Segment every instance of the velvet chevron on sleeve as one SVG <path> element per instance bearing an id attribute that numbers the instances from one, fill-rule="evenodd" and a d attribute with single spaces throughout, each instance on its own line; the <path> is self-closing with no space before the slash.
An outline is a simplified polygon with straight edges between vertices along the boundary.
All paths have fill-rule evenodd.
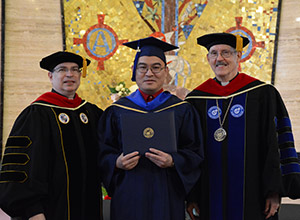
<path id="1" fill-rule="evenodd" d="M 45 101 L 49 99 L 41 99 L 36 101 L 26 108 L 19 116 L 15 122 L 7 141 L 0 174 L 0 207 L 9 215 L 23 220 L 40 213 L 44 213 L 47 220 L 93 219 L 100 219 L 100 208 L 101 192 L 100 173 L 97 167 L 97 142 L 96 131 L 99 118 L 102 112 L 99 108 L 85 101 L 78 100 L 72 108 L 70 105 L 65 106 L 58 102 L 54 103 Z M 47 97 L 56 97 L 54 100 L 58 99 L 63 100 L 64 98 L 57 94 L 48 94 Z"/>

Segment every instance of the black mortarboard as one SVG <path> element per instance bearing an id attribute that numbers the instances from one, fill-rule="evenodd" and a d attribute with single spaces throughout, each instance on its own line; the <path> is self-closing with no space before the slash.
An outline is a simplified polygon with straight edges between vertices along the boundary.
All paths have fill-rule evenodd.
<path id="1" fill-rule="evenodd" d="M 171 44 L 165 42 L 154 37 L 149 37 L 141 39 L 134 41 L 129 42 L 122 44 L 133 49 L 137 50 L 137 51 L 134 62 L 133 72 L 132 77 L 132 81 L 135 81 L 135 76 L 136 68 L 139 57 L 146 56 L 154 56 L 159 57 L 166 65 L 166 58 L 164 52 L 171 51 L 171 50 L 178 49 L 178 47 Z"/>
<path id="2" fill-rule="evenodd" d="M 70 52 L 60 51 L 43 58 L 40 62 L 40 66 L 41 68 L 49 71 L 52 72 L 55 67 L 61 63 L 68 62 L 72 62 L 76 63 L 79 67 L 79 68 L 83 68 L 83 77 L 85 77 L 86 73 L 86 68 L 90 63 L 91 61 L 77 54 Z"/>
<path id="3" fill-rule="evenodd" d="M 249 42 L 248 38 L 238 35 L 236 35 L 228 33 L 214 33 L 210 34 L 204 35 L 198 38 L 197 39 L 197 43 L 202 46 L 206 47 L 208 51 L 212 46 L 220 44 L 225 44 L 230 46 L 234 48 L 238 51 L 241 52 L 243 47 L 245 47 Z"/>

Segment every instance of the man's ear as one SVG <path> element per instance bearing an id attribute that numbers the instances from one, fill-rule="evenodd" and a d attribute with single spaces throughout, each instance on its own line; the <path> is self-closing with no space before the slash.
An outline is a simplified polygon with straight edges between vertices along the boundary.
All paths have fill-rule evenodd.
<path id="1" fill-rule="evenodd" d="M 239 59 L 239 62 L 242 58 L 242 52 L 237 52 L 237 55 Z"/>
<path id="2" fill-rule="evenodd" d="M 165 80 L 165 84 L 169 84 L 171 82 L 172 78 L 172 77 L 168 68 L 167 66 L 166 69 L 167 75 Z"/>
<path id="3" fill-rule="evenodd" d="M 170 71 L 168 67 L 169 66 L 164 67 L 166 68 L 166 71 L 169 75 L 169 71 Z"/>
<path id="4" fill-rule="evenodd" d="M 53 75 L 53 73 L 49 71 L 48 74 L 48 78 L 49 76 L 50 81 L 52 81 Z"/>

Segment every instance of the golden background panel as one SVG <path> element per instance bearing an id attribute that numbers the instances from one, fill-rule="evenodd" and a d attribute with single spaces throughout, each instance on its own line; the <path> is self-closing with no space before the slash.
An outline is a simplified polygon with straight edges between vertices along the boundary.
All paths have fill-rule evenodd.
<path id="1" fill-rule="evenodd" d="M 102 108 L 106 108 L 111 103 L 109 90 L 107 85 L 114 86 L 121 81 L 125 82 L 127 87 L 134 85 L 130 80 L 132 63 L 136 52 L 120 44 L 124 42 L 146 37 L 153 35 L 165 38 L 170 43 L 176 44 L 181 48 L 175 53 L 167 55 L 168 61 L 172 61 L 169 65 L 173 79 L 171 83 L 191 90 L 210 77 L 214 76 L 206 60 L 207 50 L 196 44 L 196 38 L 206 33 L 230 31 L 246 36 L 252 41 L 244 50 L 243 57 L 246 62 L 241 63 L 241 71 L 269 83 L 271 82 L 274 50 L 276 34 L 278 6 L 278 1 L 253 0 L 218 0 L 200 1 L 148 0 L 142 1 L 120 0 L 116 1 L 112 0 L 108 1 L 91 0 L 87 2 L 83 0 L 64 0 L 64 8 L 66 49 L 87 57 L 92 60 L 87 77 L 83 79 L 78 93 L 85 99 L 96 104 Z"/>

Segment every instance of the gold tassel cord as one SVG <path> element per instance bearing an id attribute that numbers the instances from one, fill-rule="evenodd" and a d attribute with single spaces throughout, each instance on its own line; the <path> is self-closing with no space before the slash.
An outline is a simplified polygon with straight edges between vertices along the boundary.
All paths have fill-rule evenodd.
<path id="1" fill-rule="evenodd" d="M 83 58 L 83 66 L 82 70 L 83 74 L 82 72 L 82 77 L 85 78 L 86 77 L 87 67 L 87 62 L 85 58 Z"/>
<path id="2" fill-rule="evenodd" d="M 236 49 L 238 52 L 242 52 L 243 48 L 243 39 L 240 35 L 236 35 Z"/>

